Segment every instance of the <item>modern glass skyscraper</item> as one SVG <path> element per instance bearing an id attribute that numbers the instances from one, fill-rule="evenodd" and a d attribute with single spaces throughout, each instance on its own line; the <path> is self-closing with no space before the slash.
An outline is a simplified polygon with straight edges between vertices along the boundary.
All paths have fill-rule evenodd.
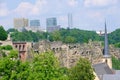
<path id="1" fill-rule="evenodd" d="M 30 27 L 36 28 L 40 27 L 40 20 L 30 20 Z"/>
<path id="2" fill-rule="evenodd" d="M 61 27 L 57 25 L 57 19 L 55 18 L 47 18 L 46 20 L 47 32 L 52 32 L 56 30 L 59 30 L 60 28 Z"/>
<path id="3" fill-rule="evenodd" d="M 52 27 L 57 26 L 57 22 L 56 18 L 47 18 L 46 25 L 47 23 L 47 27 Z"/>

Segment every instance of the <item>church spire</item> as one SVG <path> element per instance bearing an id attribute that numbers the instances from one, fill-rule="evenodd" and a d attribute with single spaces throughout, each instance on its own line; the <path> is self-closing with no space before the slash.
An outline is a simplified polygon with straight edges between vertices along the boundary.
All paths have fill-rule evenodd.
<path id="1" fill-rule="evenodd" d="M 105 22 L 105 27 L 104 40 L 104 52 L 103 56 L 106 58 L 110 57 L 109 51 L 108 40 L 107 29 L 106 24 L 106 20 Z"/>

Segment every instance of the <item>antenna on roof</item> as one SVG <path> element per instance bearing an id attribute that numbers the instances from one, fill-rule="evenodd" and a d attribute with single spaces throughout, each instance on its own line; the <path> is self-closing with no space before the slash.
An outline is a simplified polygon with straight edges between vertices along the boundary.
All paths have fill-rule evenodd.
<path id="1" fill-rule="evenodd" d="M 72 13 L 68 13 L 68 28 L 70 28 L 70 30 L 73 26 L 72 15 Z"/>

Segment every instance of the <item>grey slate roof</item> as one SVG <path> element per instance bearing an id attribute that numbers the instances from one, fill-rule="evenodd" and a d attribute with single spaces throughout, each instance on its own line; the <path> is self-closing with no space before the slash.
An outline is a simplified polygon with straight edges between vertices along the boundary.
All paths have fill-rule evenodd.
<path id="1" fill-rule="evenodd" d="M 120 70 L 115 70 L 115 73 L 119 75 L 120 75 Z"/>
<path id="2" fill-rule="evenodd" d="M 103 75 L 106 74 L 113 74 L 113 72 L 112 71 L 106 63 L 99 63 L 94 65 L 93 66 L 93 67 L 100 80 L 103 80 Z"/>
<path id="3" fill-rule="evenodd" d="M 120 75 L 118 74 L 112 75 L 108 74 L 104 74 L 106 75 L 103 75 L 103 80 L 120 80 Z"/>
<path id="4" fill-rule="evenodd" d="M 95 71 L 97 74 L 98 75 L 109 74 L 113 74 L 113 72 L 112 71 L 106 63 L 101 63 L 93 65 L 93 67 Z"/>

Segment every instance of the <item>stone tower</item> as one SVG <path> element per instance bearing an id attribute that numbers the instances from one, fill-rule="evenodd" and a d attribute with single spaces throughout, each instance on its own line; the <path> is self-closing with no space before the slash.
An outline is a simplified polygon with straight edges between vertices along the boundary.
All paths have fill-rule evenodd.
<path id="1" fill-rule="evenodd" d="M 108 65 L 112 70 L 112 65 L 111 56 L 109 52 L 108 37 L 107 32 L 106 21 L 105 23 L 105 27 L 104 40 L 104 46 L 103 57 L 103 61 L 108 64 Z"/>

